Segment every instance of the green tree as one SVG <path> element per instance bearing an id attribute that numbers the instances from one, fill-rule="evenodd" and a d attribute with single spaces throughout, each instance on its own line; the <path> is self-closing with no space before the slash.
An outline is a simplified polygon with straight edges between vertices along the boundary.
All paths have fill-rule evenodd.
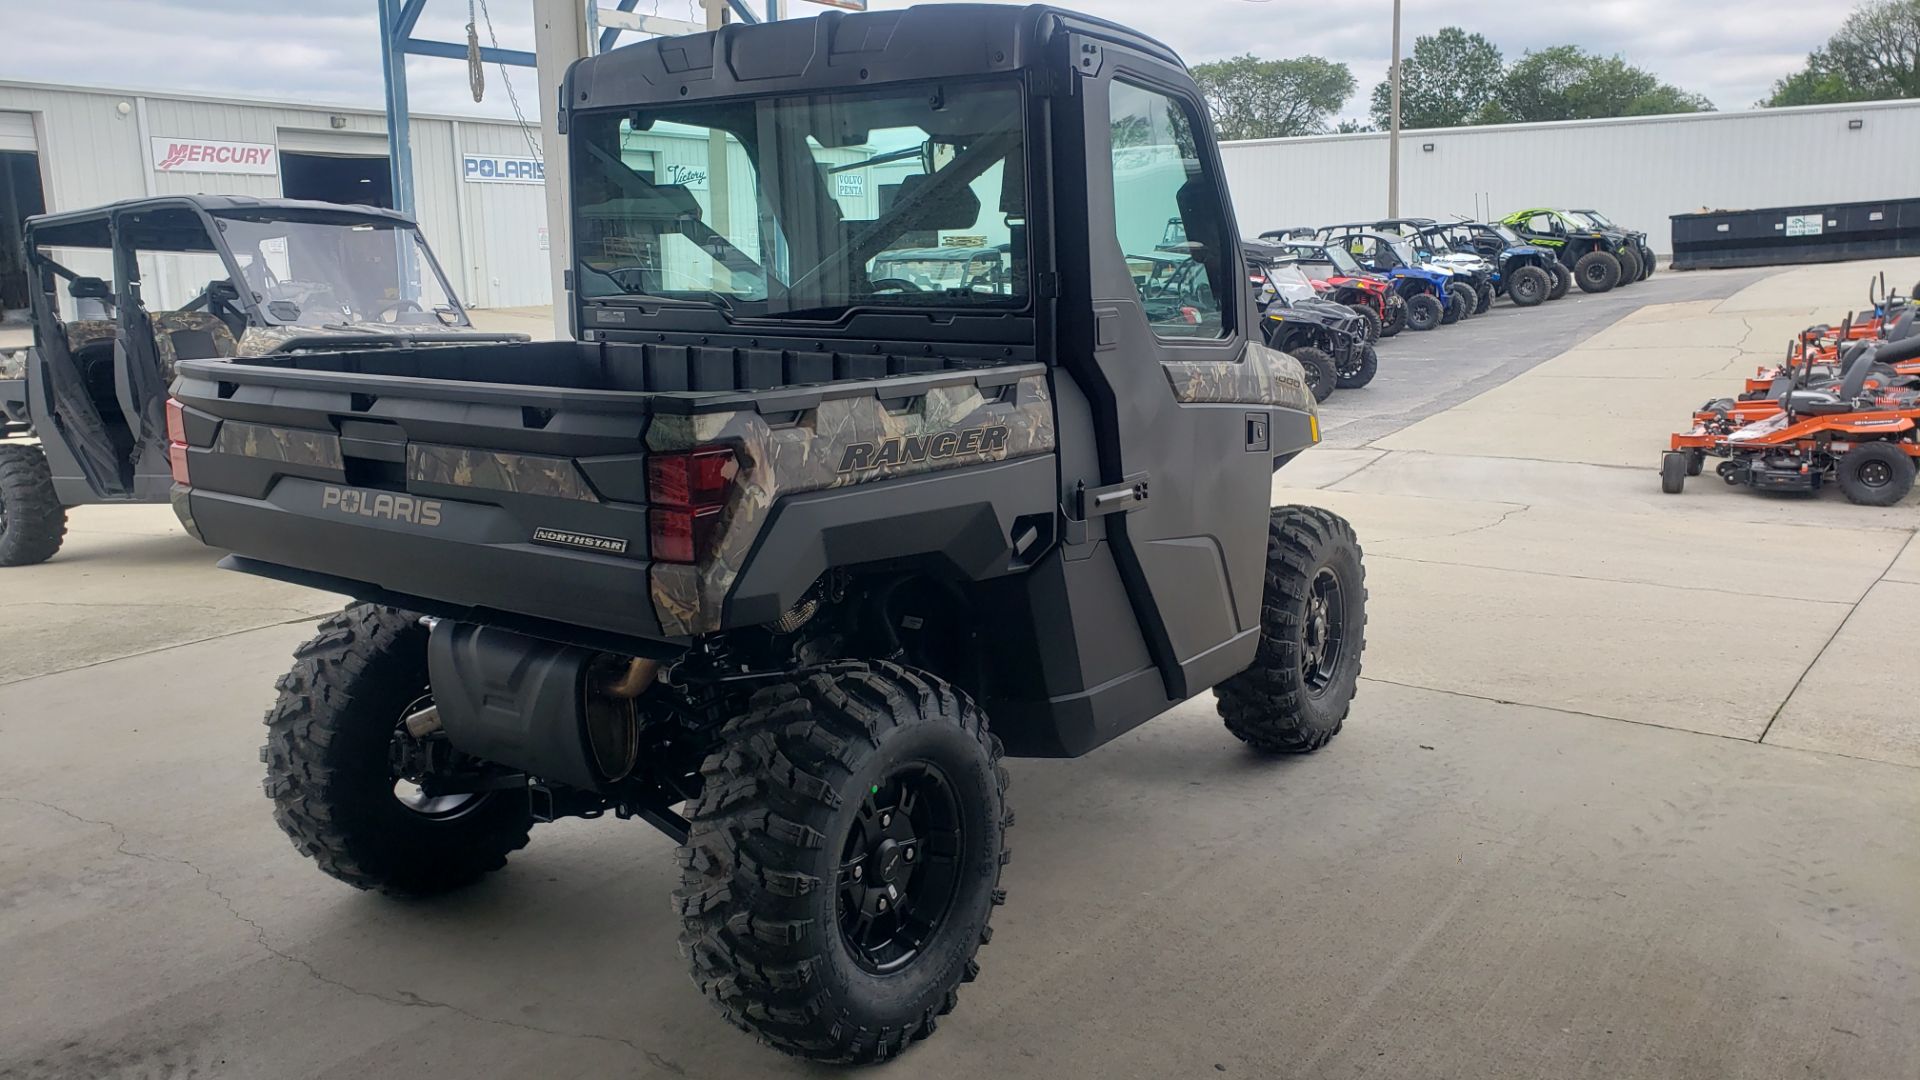
<path id="1" fill-rule="evenodd" d="M 1480 34 L 1471 34 L 1451 25 L 1434 34 L 1417 37 L 1410 55 L 1402 61 L 1401 115 L 1403 128 L 1434 128 L 1459 126 L 1476 122 L 1500 85 L 1504 59 L 1498 47 Z M 1374 88 L 1371 98 L 1371 113 L 1375 126 L 1384 129 L 1391 126 L 1391 82 L 1383 81 Z"/>
<path id="2" fill-rule="evenodd" d="M 1706 98 L 1660 81 L 1655 75 L 1628 63 L 1621 56 L 1602 57 L 1570 44 L 1527 53 L 1507 70 L 1495 94 L 1481 115 L 1484 122 L 1528 122 L 1711 111 L 1714 107 Z"/>
<path id="3" fill-rule="evenodd" d="M 1272 138 L 1325 132 L 1328 118 L 1341 109 L 1354 92 L 1356 83 L 1347 65 L 1312 56 L 1267 61 L 1249 54 L 1194 66 L 1192 73 L 1207 103 L 1220 139 Z"/>
<path id="4" fill-rule="evenodd" d="M 1764 107 L 1920 97 L 1920 0 L 1869 0 L 1856 8 L 1824 47 L 1809 54 L 1803 69 L 1775 83 L 1770 97 L 1760 103 Z"/>

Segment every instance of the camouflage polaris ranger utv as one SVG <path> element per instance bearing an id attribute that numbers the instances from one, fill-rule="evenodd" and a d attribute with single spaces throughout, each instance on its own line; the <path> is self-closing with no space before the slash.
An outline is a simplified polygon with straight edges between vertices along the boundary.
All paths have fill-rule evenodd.
<path id="1" fill-rule="evenodd" d="M 1116 25 L 1055 9 L 944 5 L 729 28 L 624 47 L 574 65 L 560 97 L 570 160 L 570 341 L 326 352 L 180 364 L 170 419 L 180 517 L 239 570 L 343 592 L 359 600 L 301 648 L 267 719 L 266 790 L 297 849 L 349 885 L 404 894 L 437 894 L 500 868 L 537 823 L 567 816 L 641 818 L 681 844 L 675 912 L 694 981 L 730 1021 L 792 1054 L 833 1062 L 880 1062 L 929 1034 L 969 979 L 1002 891 L 1010 813 L 1002 754 L 1077 756 L 1211 688 L 1228 731 L 1263 753 L 1313 752 L 1341 730 L 1360 668 L 1366 611 L 1360 548 L 1347 522 L 1318 508 L 1269 508 L 1273 470 L 1317 441 L 1317 417 L 1297 363 L 1264 345 L 1205 104 L 1180 60 L 1164 46 Z M 1127 253 L 1154 249 L 1173 217 L 1204 302 L 1145 303 Z M 888 268 L 944 248 L 1005 251 L 997 272 L 921 282 Z M 700 187 L 671 183 L 662 162 L 704 163 Z"/>
<path id="2" fill-rule="evenodd" d="M 474 331 L 411 220 L 389 211 L 312 202 L 197 195 L 128 200 L 92 209 L 28 217 L 24 237 L 31 280 L 32 347 L 0 360 L 0 567 L 42 562 L 56 553 L 64 537 L 67 507 L 89 503 L 166 501 L 172 483 L 162 406 L 178 359 L 250 357 L 329 346 L 371 347 L 405 343 L 526 340 L 524 335 L 480 334 Z"/>

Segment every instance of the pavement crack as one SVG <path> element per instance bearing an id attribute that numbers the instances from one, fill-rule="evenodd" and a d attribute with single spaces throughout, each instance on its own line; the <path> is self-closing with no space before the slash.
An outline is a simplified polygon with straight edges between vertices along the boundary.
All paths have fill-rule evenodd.
<path id="1" fill-rule="evenodd" d="M 629 1039 L 598 1033 L 560 1030 L 480 1013 L 452 1003 L 431 999 L 403 989 L 388 993 L 362 988 L 321 972 L 311 961 L 280 948 L 270 941 L 265 927 L 242 911 L 233 899 L 219 888 L 213 876 L 190 859 L 131 849 L 126 831 L 112 821 L 87 817 L 51 802 L 12 795 L 0 795 L 0 801 L 36 807 L 82 824 L 106 829 L 115 841 L 115 854 L 156 864 L 182 866 L 196 875 L 207 893 L 220 902 L 233 919 L 248 928 L 255 943 L 270 956 L 301 969 L 312 979 L 352 995 L 399 1007 L 441 1009 L 478 1023 L 517 1029 L 558 1038 L 591 1040 L 622 1046 L 646 1059 L 651 1065 L 680 1077 L 690 1075 L 684 1066 Z"/>
<path id="2" fill-rule="evenodd" d="M 1838 638 L 1864 601 L 1888 576 L 1909 547 L 1920 540 L 1920 533 L 1910 534 L 1908 541 L 1897 550 L 1878 576 L 1851 605 L 1832 633 L 1815 654 L 1770 716 L 1756 742 L 1764 742 L 1781 715 L 1797 694 L 1806 679 Z"/>
<path id="3" fill-rule="evenodd" d="M 1515 516 L 1533 509 L 1532 504 L 1520 504 L 1503 512 L 1497 520 L 1484 524 L 1442 533 L 1412 535 L 1377 541 L 1376 544 L 1395 544 L 1410 541 L 1433 540 L 1451 538 L 1492 530 L 1504 524 Z M 1407 561 L 1424 561 L 1409 558 Z"/>

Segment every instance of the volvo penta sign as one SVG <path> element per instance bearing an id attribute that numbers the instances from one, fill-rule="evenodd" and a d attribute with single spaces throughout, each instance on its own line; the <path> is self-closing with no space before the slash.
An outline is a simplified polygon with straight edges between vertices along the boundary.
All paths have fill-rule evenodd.
<path id="1" fill-rule="evenodd" d="M 150 140 L 151 162 L 155 171 L 164 173 L 183 172 L 270 175 L 277 174 L 277 147 L 269 144 L 152 136 Z"/>
<path id="2" fill-rule="evenodd" d="M 510 157 L 467 154 L 463 160 L 463 180 L 467 182 L 488 183 L 544 184 L 544 165 L 541 160 L 528 157 Z"/>

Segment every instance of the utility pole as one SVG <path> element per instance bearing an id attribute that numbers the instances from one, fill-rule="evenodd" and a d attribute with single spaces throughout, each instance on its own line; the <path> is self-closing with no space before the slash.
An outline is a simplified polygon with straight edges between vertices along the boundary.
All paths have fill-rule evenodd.
<path id="1" fill-rule="evenodd" d="M 1390 88 L 1390 131 L 1387 217 L 1394 218 L 1399 217 L 1399 163 L 1400 151 L 1402 66 L 1401 55 L 1401 22 L 1402 0 L 1394 0 L 1392 23 L 1392 63 L 1389 76 Z"/>

